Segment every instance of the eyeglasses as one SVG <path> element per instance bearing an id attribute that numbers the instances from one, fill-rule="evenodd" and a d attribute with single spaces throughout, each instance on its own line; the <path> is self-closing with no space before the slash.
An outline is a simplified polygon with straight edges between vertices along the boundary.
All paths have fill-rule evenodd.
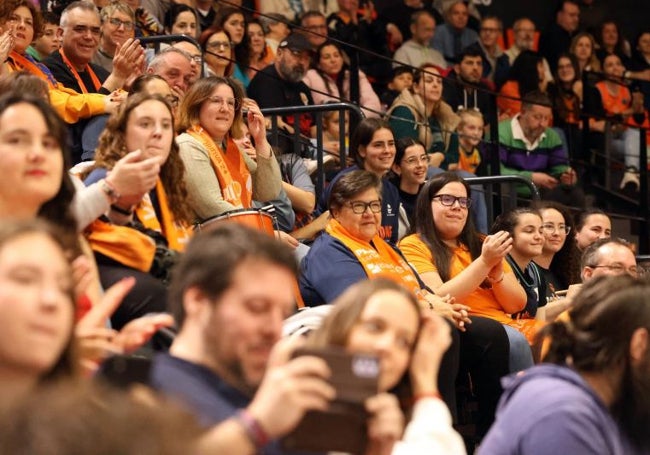
<path id="1" fill-rule="evenodd" d="M 571 226 L 561 225 L 556 225 L 548 223 L 549 224 L 544 224 L 542 225 L 542 229 L 545 234 L 547 234 L 551 235 L 557 232 L 561 234 L 568 235 L 571 230 Z"/>
<path id="2" fill-rule="evenodd" d="M 123 21 L 117 18 L 110 18 L 109 21 L 110 24 L 118 28 L 123 25 L 125 30 L 130 30 L 134 28 L 134 23 L 130 21 Z"/>
<path id="3" fill-rule="evenodd" d="M 621 264 L 614 264 L 610 265 L 593 265 L 587 266 L 594 269 L 597 268 L 604 268 L 616 273 L 616 274 L 620 274 L 627 273 L 632 276 L 638 276 L 643 274 L 644 270 L 635 266 L 631 266 L 627 268 Z"/>
<path id="4" fill-rule="evenodd" d="M 364 214 L 369 207 L 372 213 L 380 213 L 382 208 L 381 200 L 375 200 L 377 201 L 366 202 L 360 201 L 356 201 L 348 202 L 347 205 L 352 208 L 353 213 L 358 214 Z"/>
<path id="5" fill-rule="evenodd" d="M 470 208 L 472 201 L 469 197 L 457 197 L 452 195 L 446 194 L 441 194 L 433 196 L 432 200 L 438 199 L 443 206 L 452 207 L 457 201 L 461 208 Z"/>
<path id="6" fill-rule="evenodd" d="M 202 62 L 202 56 L 200 55 L 191 55 L 191 58 L 193 62 L 200 65 Z"/>
<path id="7" fill-rule="evenodd" d="M 72 29 L 75 34 L 85 35 L 90 32 L 91 34 L 95 36 L 99 36 L 101 31 L 100 27 L 81 25 L 74 25 L 76 26 L 72 26 Z"/>
<path id="8" fill-rule="evenodd" d="M 177 96 L 173 95 L 166 95 L 165 98 L 173 108 L 178 107 L 179 103 L 179 99 Z"/>
<path id="9" fill-rule="evenodd" d="M 403 163 L 410 165 L 415 165 L 421 163 L 428 164 L 430 161 L 430 156 L 426 154 L 418 157 L 414 156 L 403 160 Z"/>
<path id="10" fill-rule="evenodd" d="M 208 49 L 230 49 L 232 46 L 231 42 L 225 41 L 214 41 L 208 43 L 207 46 Z"/>
<path id="11" fill-rule="evenodd" d="M 231 98 L 225 99 L 219 96 L 212 96 L 207 99 L 211 102 L 223 106 L 225 105 L 227 109 L 232 110 L 236 110 L 238 103 L 236 99 L 235 98 Z"/>

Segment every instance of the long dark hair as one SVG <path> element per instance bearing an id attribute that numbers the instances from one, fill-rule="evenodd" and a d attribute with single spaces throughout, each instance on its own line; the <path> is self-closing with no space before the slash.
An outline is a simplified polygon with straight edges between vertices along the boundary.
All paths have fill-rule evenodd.
<path id="1" fill-rule="evenodd" d="M 13 105 L 24 103 L 31 105 L 39 111 L 43 117 L 49 132 L 55 139 L 60 146 L 63 158 L 63 171 L 59 190 L 53 198 L 42 204 L 38 212 L 38 216 L 49 221 L 62 228 L 63 232 L 76 238 L 77 228 L 77 223 L 72 211 L 71 205 L 75 192 L 75 188 L 67 171 L 72 165 L 70 156 L 67 127 L 49 103 L 42 98 L 28 93 L 18 92 L 11 92 L 0 98 L 0 114 Z"/>
<path id="2" fill-rule="evenodd" d="M 350 139 L 350 155 L 354 160 L 358 167 L 362 169 L 364 168 L 364 161 L 359 152 L 359 147 L 369 145 L 375 133 L 381 129 L 387 129 L 392 132 L 392 129 L 387 121 L 379 118 L 365 118 L 359 123 Z"/>
<path id="3" fill-rule="evenodd" d="M 246 16 L 243 11 L 236 7 L 224 6 L 219 8 L 216 16 L 211 28 L 219 28 L 223 29 L 225 23 L 232 15 L 237 14 L 241 15 L 244 20 L 244 34 L 241 42 L 235 46 L 234 52 L 236 61 L 240 66 L 243 71 L 247 69 L 250 63 L 250 53 L 251 55 L 250 41 L 247 30 L 247 24 L 248 22 Z"/>
<path id="4" fill-rule="evenodd" d="M 562 286 L 562 289 L 567 289 L 569 285 L 580 282 L 579 267 L 580 256 L 575 239 L 575 228 L 570 210 L 565 206 L 559 203 L 551 201 L 536 201 L 533 205 L 540 213 L 544 210 L 549 209 L 554 209 L 561 213 L 565 222 L 565 226 L 570 227 L 570 231 L 567 235 L 563 246 L 553 257 L 549 269 L 557 278 Z"/>
<path id="5" fill-rule="evenodd" d="M 461 183 L 467 191 L 467 196 L 471 198 L 471 189 L 465 180 L 453 172 L 444 172 L 437 175 L 427 182 L 421 189 L 416 202 L 414 221 L 410 233 L 417 233 L 430 251 L 441 279 L 444 283 L 450 279 L 450 265 L 453 254 L 449 246 L 444 243 L 434 222 L 431 205 L 432 198 L 446 185 L 453 182 Z M 467 247 L 473 260 L 480 256 L 483 240 L 477 231 L 469 213 L 465 225 L 457 239 L 461 245 Z"/>
<path id="6" fill-rule="evenodd" d="M 344 82 L 349 72 L 349 66 L 346 61 L 344 52 L 337 43 L 328 40 L 319 46 L 318 47 L 313 58 L 313 67 L 322 79 L 325 84 L 328 94 L 332 95 L 333 93 L 330 86 L 330 77 L 324 71 L 319 68 L 318 64 L 320 60 L 323 49 L 328 46 L 333 46 L 338 50 L 343 60 L 343 65 L 341 70 L 336 76 L 335 84 L 338 90 L 339 96 L 342 100 L 348 98 L 350 94 L 344 94 Z"/>

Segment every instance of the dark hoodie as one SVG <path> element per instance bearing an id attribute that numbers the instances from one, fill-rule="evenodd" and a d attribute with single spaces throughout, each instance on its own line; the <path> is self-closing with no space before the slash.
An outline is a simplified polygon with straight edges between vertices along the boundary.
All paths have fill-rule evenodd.
<path id="1" fill-rule="evenodd" d="M 506 455 L 510 454 L 541 455 L 579 455 L 586 454 L 631 455 L 637 453 L 632 449 L 605 405 L 580 375 L 569 367 L 550 364 L 542 364 L 503 379 L 504 391 L 499 404 L 495 422 L 480 445 L 479 455 Z"/>

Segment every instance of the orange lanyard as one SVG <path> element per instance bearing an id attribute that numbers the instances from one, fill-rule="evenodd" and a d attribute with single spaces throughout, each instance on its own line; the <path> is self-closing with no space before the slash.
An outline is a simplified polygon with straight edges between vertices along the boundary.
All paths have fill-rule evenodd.
<path id="1" fill-rule="evenodd" d="M 60 48 L 59 51 L 63 61 L 67 67 L 72 73 L 76 80 L 81 90 L 84 94 L 88 93 L 87 89 L 79 74 L 67 57 L 64 52 L 62 48 Z M 90 76 L 94 86 L 96 92 L 98 92 L 102 85 L 92 68 L 87 63 L 85 69 Z"/>
<path id="2" fill-rule="evenodd" d="M 10 63 L 13 63 L 13 70 L 24 70 L 34 75 L 47 82 L 50 89 L 56 88 L 57 82 L 47 67 L 41 64 L 39 64 L 29 58 L 22 55 L 13 50 L 9 55 Z"/>

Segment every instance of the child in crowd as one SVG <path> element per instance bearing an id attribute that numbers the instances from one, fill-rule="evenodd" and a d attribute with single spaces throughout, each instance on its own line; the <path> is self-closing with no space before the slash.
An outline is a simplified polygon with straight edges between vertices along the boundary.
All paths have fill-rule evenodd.
<path id="1" fill-rule="evenodd" d="M 387 90 L 380 95 L 380 102 L 382 106 L 382 110 L 385 112 L 393 103 L 396 97 L 405 89 L 410 89 L 413 83 L 413 72 L 411 68 L 407 66 L 399 66 L 393 69 L 393 75 L 391 80 L 387 86 Z"/>
<path id="2" fill-rule="evenodd" d="M 44 22 L 42 35 L 35 39 L 31 45 L 27 48 L 27 53 L 33 57 L 38 61 L 41 61 L 51 53 L 59 49 L 61 45 L 61 38 L 58 34 L 59 22 L 59 17 L 55 14 L 49 12 L 45 12 L 42 17 Z"/>
<path id="3" fill-rule="evenodd" d="M 478 146 L 482 139 L 484 128 L 484 120 L 482 114 L 477 109 L 466 109 L 459 112 L 460 121 L 457 128 L 458 141 L 459 145 L 458 150 L 458 159 L 456 163 L 452 158 L 448 166 L 448 170 L 463 170 L 475 174 L 481 162 L 481 154 Z"/>

